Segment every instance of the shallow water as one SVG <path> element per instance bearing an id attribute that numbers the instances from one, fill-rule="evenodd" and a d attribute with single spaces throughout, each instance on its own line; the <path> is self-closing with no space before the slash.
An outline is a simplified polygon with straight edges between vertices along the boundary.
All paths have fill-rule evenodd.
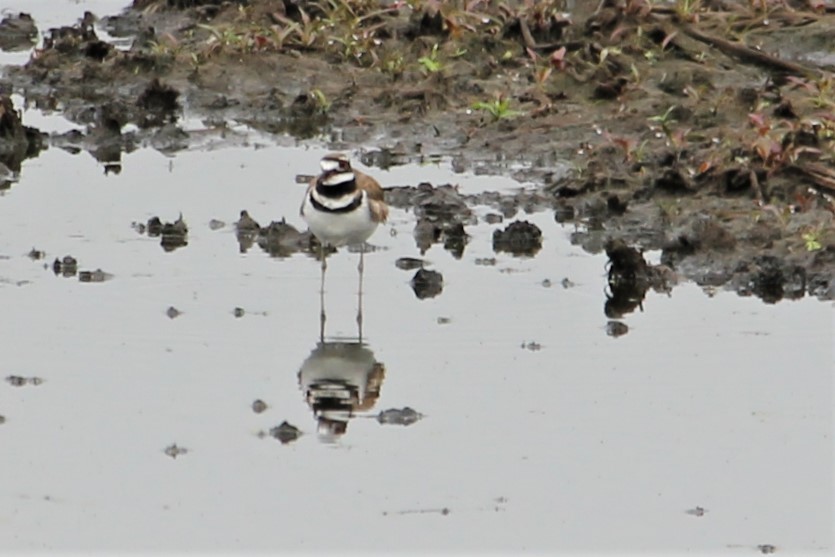
<path id="1" fill-rule="evenodd" d="M 0 551 L 46 550 L 497 551 L 633 551 L 752 552 L 769 543 L 782 552 L 831 551 L 833 544 L 833 305 L 807 298 L 770 305 L 722 291 L 707 294 L 692 284 L 679 285 L 669 295 L 649 293 L 641 310 L 624 317 L 629 333 L 616 338 L 606 335 L 605 258 L 570 243 L 576 227 L 557 223 L 550 212 L 516 216 L 542 228 L 543 248 L 533 259 L 493 253 L 491 233 L 512 221 L 466 227 L 472 237 L 460 261 L 437 244 L 422 256 L 414 243 L 414 215 L 396 208 L 370 241 L 377 249 L 365 256 L 363 340 L 380 367 L 362 377 L 372 355 L 353 361 L 346 378 L 372 394 L 341 436 L 321 432 L 300 388 L 319 340 L 319 263 L 304 253 L 275 259 L 256 246 L 241 254 L 232 224 L 244 208 L 263 225 L 282 218 L 303 229 L 298 209 L 303 191 L 294 176 L 314 172 L 324 149 L 240 131 L 239 146 L 222 148 L 217 133 L 206 131 L 205 148 L 166 156 L 146 148 L 123 156 L 121 174 L 107 174 L 93 157 L 52 148 L 24 163 L 19 181 L 0 196 L 1 375 L 40 379 L 34 383 L 0 382 Z M 356 338 L 357 254 L 343 250 L 329 258 L 326 294 L 328 343 Z M 456 174 L 449 160 L 370 171 L 386 185 L 452 182 L 471 192 L 521 187 L 508 179 Z M 189 226 L 188 245 L 169 252 L 131 226 L 155 215 L 172 222 L 181 213 Z M 394 266 L 399 257 L 423 257 L 445 279 L 440 296 L 418 300 L 409 283 L 414 273 Z M 54 275 L 50 262 L 67 254 L 77 257 L 80 271 L 101 269 L 113 277 L 99 284 Z M 409 406 L 425 416 L 411 426 L 383 425 L 373 418 L 382 410 Z M 73 125 L 29 109 L 23 123 L 61 131 Z M 286 420 L 304 435 L 286 445 L 264 434 Z M 173 458 L 164 451 L 173 444 L 188 451 Z M 260 415 L 250 407 L 257 398 L 269 405 Z M 33 247 L 47 252 L 41 261 L 26 256 Z"/>

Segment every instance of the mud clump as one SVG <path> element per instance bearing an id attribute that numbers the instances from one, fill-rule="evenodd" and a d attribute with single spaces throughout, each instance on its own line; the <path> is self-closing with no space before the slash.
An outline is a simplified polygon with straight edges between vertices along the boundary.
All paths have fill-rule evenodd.
<path id="1" fill-rule="evenodd" d="M 38 386 L 43 383 L 43 379 L 38 377 L 26 377 L 15 375 L 9 375 L 5 380 L 12 386 L 17 387 L 21 387 L 29 385 L 34 386 Z"/>
<path id="2" fill-rule="evenodd" d="M 114 276 L 113 275 L 105 272 L 100 268 L 93 271 L 79 271 L 79 281 L 87 283 L 100 283 L 110 279 Z"/>
<path id="3" fill-rule="evenodd" d="M 309 231 L 301 232 L 283 219 L 281 221 L 275 222 L 271 222 L 267 227 L 263 227 L 258 230 L 257 240 L 258 246 L 272 257 L 287 257 L 295 253 L 306 251 L 311 251 L 313 236 Z M 245 244 L 240 244 L 242 251 Z M 242 240 L 239 234 L 239 242 Z"/>
<path id="4" fill-rule="evenodd" d="M 284 420 L 280 425 L 274 427 L 269 430 L 269 435 L 276 439 L 285 445 L 298 439 L 302 434 L 300 429 Z"/>
<path id="5" fill-rule="evenodd" d="M 160 244 L 164 251 L 169 252 L 181 247 L 187 246 L 188 227 L 183 218 L 181 213 L 175 222 L 164 222 L 157 216 L 152 217 L 145 224 L 139 223 L 134 223 L 133 226 L 140 234 L 146 234 L 150 237 L 160 237 Z"/>
<path id="6" fill-rule="evenodd" d="M 44 147 L 44 135 L 37 129 L 23 125 L 18 112 L 8 95 L 0 94 L 0 166 L 4 166 L 7 171 L 0 173 L 0 190 L 8 188 L 10 183 L 16 179 L 14 175 L 20 172 L 23 160 L 37 156 Z"/>
<path id="7" fill-rule="evenodd" d="M 159 127 L 177 121 L 176 113 L 180 108 L 178 101 L 180 92 L 172 87 L 162 83 L 158 78 L 154 78 L 146 88 L 141 92 L 135 104 L 144 111 L 138 123 L 141 128 Z"/>
<path id="8" fill-rule="evenodd" d="M 409 407 L 405 407 L 401 409 L 390 409 L 382 411 L 377 415 L 377 420 L 380 424 L 389 425 L 397 425 L 408 426 L 415 423 L 424 417 L 422 414 Z"/>
<path id="9" fill-rule="evenodd" d="M 647 291 L 651 288 L 657 291 L 667 292 L 674 278 L 670 269 L 664 265 L 654 266 L 647 263 L 643 256 L 642 252 L 619 239 L 613 239 L 606 242 L 605 250 L 609 259 L 608 268 L 608 284 L 609 290 L 603 311 L 608 318 L 617 319 L 641 306 Z M 629 331 L 624 324 L 611 320 L 607 326 L 607 335 L 618 336 Z"/>
<path id="10" fill-rule="evenodd" d="M 510 224 L 503 230 L 495 230 L 492 239 L 494 253 L 506 252 L 516 256 L 520 256 L 533 257 L 542 249 L 542 233 L 538 226 L 527 221 L 517 221 Z"/>
<path id="11" fill-rule="evenodd" d="M 412 288 L 417 298 L 422 300 L 435 297 L 441 294 L 443 289 L 443 278 L 442 274 L 436 271 L 423 269 L 421 268 L 416 272 L 411 281 Z"/>
<path id="12" fill-rule="evenodd" d="M 251 408 L 254 413 L 258 414 L 262 413 L 268 409 L 268 405 L 261 399 L 257 399 L 252 403 Z"/>
<path id="13" fill-rule="evenodd" d="M 16 15 L 7 15 L 0 23 L 0 50 L 13 52 L 18 51 L 27 50 L 33 47 L 37 41 L 38 30 L 30 14 L 24 13 L 20 13 Z"/>
<path id="14" fill-rule="evenodd" d="M 179 446 L 175 443 L 162 450 L 164 454 L 174 459 L 186 454 L 189 452 L 187 448 Z"/>
<path id="15" fill-rule="evenodd" d="M 55 275 L 60 275 L 64 277 L 70 277 L 75 276 L 78 270 L 78 261 L 73 257 L 68 255 L 60 259 L 56 258 L 52 265 L 52 269 Z"/>

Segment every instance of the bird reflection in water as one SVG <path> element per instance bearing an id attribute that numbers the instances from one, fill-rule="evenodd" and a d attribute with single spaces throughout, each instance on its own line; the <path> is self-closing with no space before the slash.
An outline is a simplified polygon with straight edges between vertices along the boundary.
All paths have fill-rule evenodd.
<path id="1" fill-rule="evenodd" d="M 298 376 L 300 388 L 318 423 L 318 431 L 321 438 L 326 441 L 335 441 L 346 432 L 349 420 L 358 412 L 366 412 L 373 408 L 379 396 L 385 373 L 385 365 L 377 361 L 371 349 L 365 344 L 357 340 L 325 341 L 321 340 L 301 366 Z"/>

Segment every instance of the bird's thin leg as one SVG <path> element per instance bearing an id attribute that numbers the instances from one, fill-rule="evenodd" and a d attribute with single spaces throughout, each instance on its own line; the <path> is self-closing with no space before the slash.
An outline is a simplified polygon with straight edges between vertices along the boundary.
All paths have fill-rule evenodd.
<path id="1" fill-rule="evenodd" d="M 359 280 L 358 289 L 358 309 L 357 313 L 358 337 L 359 341 L 362 342 L 363 307 L 362 309 L 363 301 L 363 288 L 364 258 L 365 244 L 363 244 L 360 249 L 360 261 L 358 267 Z"/>
<path id="2" fill-rule="evenodd" d="M 324 335 L 326 318 L 325 305 L 324 299 L 325 273 L 327 266 L 326 261 L 324 244 L 320 244 L 321 270 L 320 293 L 320 342 L 324 342 Z"/>

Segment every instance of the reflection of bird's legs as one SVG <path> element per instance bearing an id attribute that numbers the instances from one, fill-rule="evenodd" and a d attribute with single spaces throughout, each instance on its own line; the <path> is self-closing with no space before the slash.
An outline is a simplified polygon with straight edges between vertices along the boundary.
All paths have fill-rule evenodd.
<path id="1" fill-rule="evenodd" d="M 357 319 L 356 317 L 358 328 L 358 338 L 361 343 L 362 339 L 362 325 L 363 317 L 362 313 L 363 293 L 362 289 L 364 268 L 364 258 L 365 244 L 362 244 L 360 251 L 360 259 L 358 267 L 359 278 L 358 291 L 358 304 Z"/>
<path id="2" fill-rule="evenodd" d="M 320 243 L 321 270 L 320 293 L 320 341 L 324 343 L 324 336 L 326 316 L 324 300 L 325 272 L 327 267 L 324 243 Z"/>

